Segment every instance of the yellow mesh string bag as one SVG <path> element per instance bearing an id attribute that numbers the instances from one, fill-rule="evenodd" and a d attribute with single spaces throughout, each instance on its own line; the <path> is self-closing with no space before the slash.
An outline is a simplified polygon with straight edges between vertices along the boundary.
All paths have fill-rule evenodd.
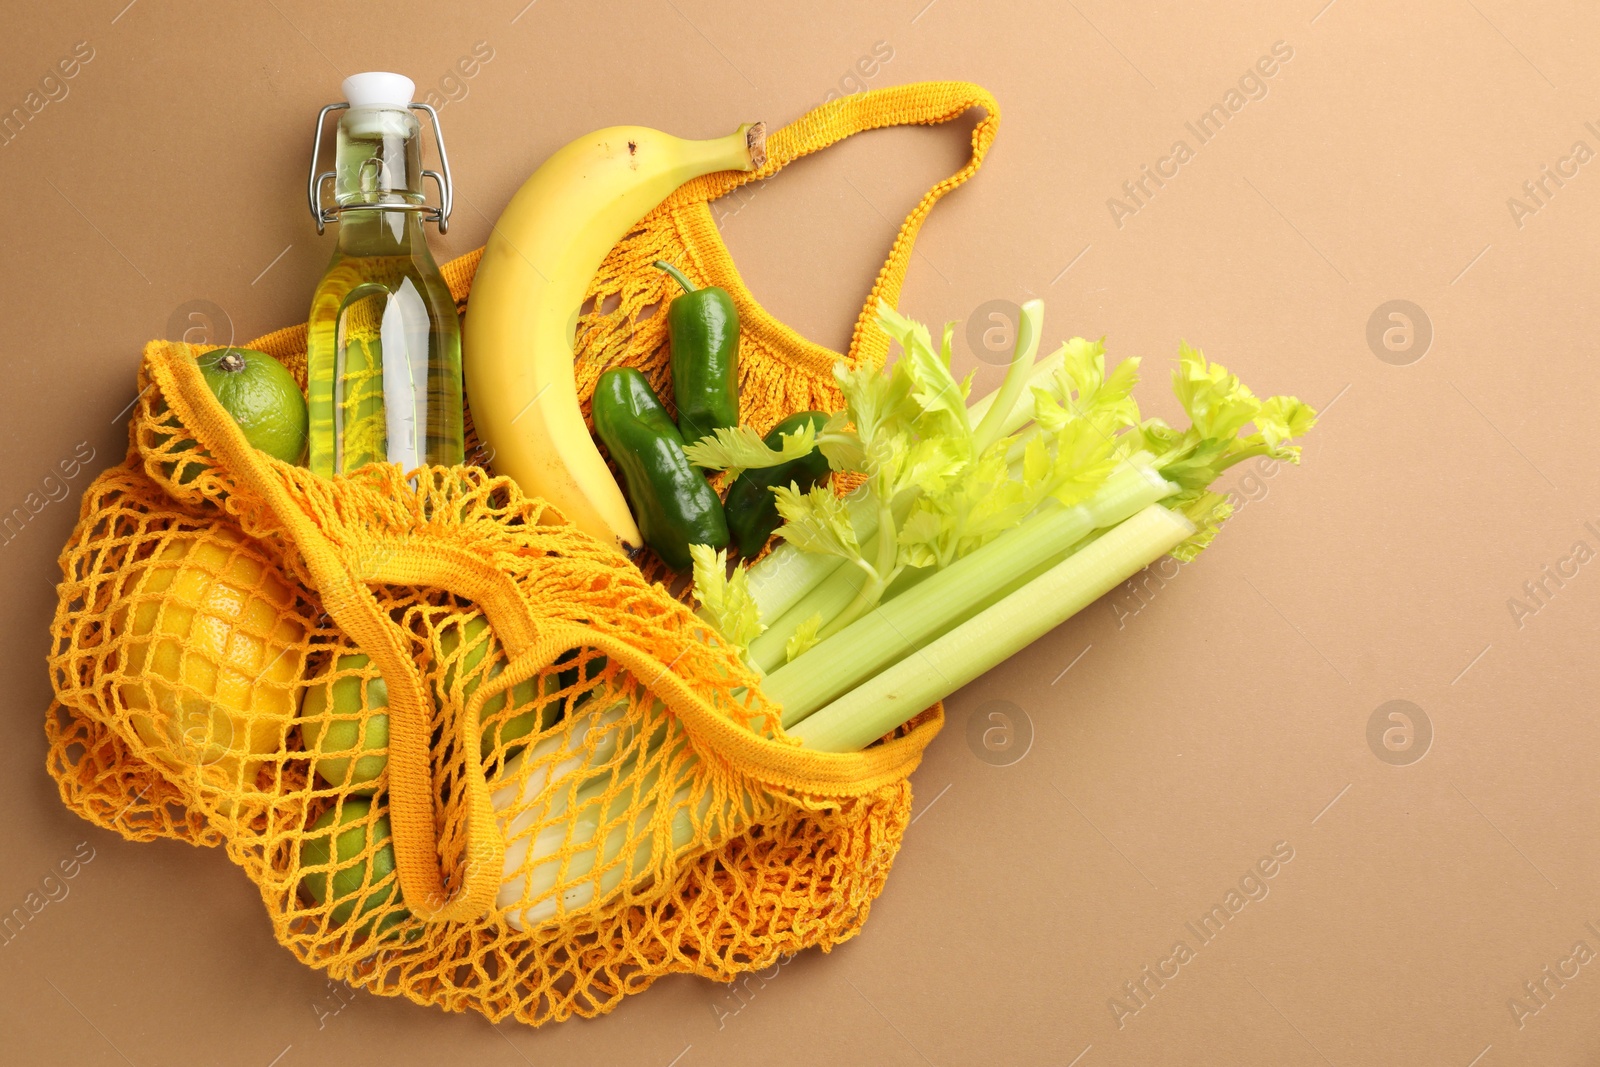
<path id="1" fill-rule="evenodd" d="M 50 663 L 56 699 L 47 717 L 48 767 L 71 810 L 134 841 L 168 837 L 223 848 L 259 888 L 278 940 L 309 965 L 377 993 L 534 1024 L 603 1012 L 666 973 L 694 973 L 723 981 L 809 946 L 827 949 L 857 933 L 883 883 L 910 816 L 910 773 L 943 720 L 938 705 L 863 753 L 812 753 L 785 736 L 751 672 L 692 611 L 643 570 L 481 466 L 425 468 L 412 479 L 382 464 L 329 481 L 253 450 L 208 390 L 190 345 L 155 341 L 145 348 L 126 459 L 92 483 L 64 552 Z M 896 300 L 916 232 L 934 201 L 974 172 L 993 137 L 999 113 L 988 93 L 964 83 L 927 83 L 868 93 L 827 104 L 773 135 L 762 171 L 708 176 L 679 190 L 612 252 L 593 284 L 576 359 L 582 396 L 605 366 L 636 365 L 662 385 L 668 360 L 662 315 L 634 318 L 671 295 L 650 263 L 664 257 L 733 294 L 743 326 L 740 348 L 745 420 L 763 431 L 794 409 L 840 405 L 830 372 L 836 360 L 881 363 L 887 343 L 868 327 L 877 299 Z M 765 314 L 739 280 L 709 212 L 708 201 L 855 131 L 895 124 L 945 122 L 982 107 L 967 166 L 929 192 L 904 223 L 843 357 L 804 340 Z M 283 362 L 304 385 L 306 329 L 302 324 L 250 342 Z M 478 252 L 443 267 L 458 304 L 466 302 Z"/>

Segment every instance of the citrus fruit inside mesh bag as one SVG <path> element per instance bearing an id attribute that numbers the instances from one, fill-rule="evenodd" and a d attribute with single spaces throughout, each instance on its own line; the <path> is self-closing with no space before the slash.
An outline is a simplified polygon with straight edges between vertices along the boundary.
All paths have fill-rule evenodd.
<path id="1" fill-rule="evenodd" d="M 259 558 L 240 535 L 221 525 L 202 531 L 175 531 L 153 555 L 128 566 L 122 599 L 109 620 L 111 639 L 120 643 L 119 693 L 134 731 L 166 768 L 215 792 L 219 810 L 232 811 L 228 791 L 251 790 L 264 757 L 282 751 L 297 706 L 305 629 L 293 611 L 295 595 Z"/>
<path id="2" fill-rule="evenodd" d="M 204 353 L 198 359 L 202 375 L 222 406 L 234 419 L 252 445 L 287 463 L 298 464 L 306 452 L 308 421 L 307 406 L 298 384 L 283 364 L 266 353 L 250 349 L 229 347 Z"/>
<path id="3" fill-rule="evenodd" d="M 304 457 L 307 445 L 308 417 L 306 402 L 294 377 L 280 361 L 263 352 L 231 346 L 202 353 L 197 360 L 203 379 L 221 406 L 229 413 L 251 445 L 284 462 L 298 464 Z M 190 485 L 204 467 L 199 457 L 206 455 L 191 438 L 183 437 L 173 445 L 174 461 L 162 464 L 166 475 L 182 485 Z"/>
<path id="4" fill-rule="evenodd" d="M 363 672 L 370 660 L 364 653 L 338 655 L 331 668 L 307 686 L 301 710 L 301 734 L 306 751 L 312 753 L 312 770 L 322 781 L 337 787 L 348 787 L 352 793 L 369 795 L 376 792 L 387 763 L 389 719 L 386 709 L 388 705 L 387 685 L 383 677 Z"/>
<path id="5" fill-rule="evenodd" d="M 576 683 L 576 668 L 522 682 L 510 689 L 510 707 L 505 693 L 497 694 L 485 702 L 481 710 L 480 758 L 488 760 L 503 749 L 507 757 L 521 750 L 529 735 L 552 724 L 561 713 L 562 702 L 550 698 Z M 439 649 L 444 665 L 441 700 L 446 699 L 460 680 L 462 705 L 469 700 L 482 682 L 497 679 L 506 666 L 505 654 L 482 614 L 448 620 L 439 632 Z M 576 650 L 564 654 L 557 662 L 569 662 L 577 658 Z"/>
<path id="6" fill-rule="evenodd" d="M 314 904 L 329 908 L 328 919 L 339 925 L 355 917 L 360 920 L 356 933 L 383 935 L 410 917 L 409 911 L 397 906 L 400 901 L 389 817 L 368 798 L 352 797 L 327 810 L 311 824 L 299 847 L 298 863 L 303 873 L 299 888 Z"/>

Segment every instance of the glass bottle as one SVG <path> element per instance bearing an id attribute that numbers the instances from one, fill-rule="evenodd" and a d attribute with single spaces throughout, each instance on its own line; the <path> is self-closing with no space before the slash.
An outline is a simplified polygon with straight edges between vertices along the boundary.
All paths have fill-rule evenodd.
<path id="1" fill-rule="evenodd" d="M 338 219 L 337 243 L 328 270 L 314 293 L 309 320 L 307 371 L 310 421 L 308 467 L 317 474 L 330 477 L 379 460 L 410 470 L 423 464 L 456 465 L 464 461 L 463 406 L 459 316 L 453 299 L 426 242 L 422 224 L 427 217 L 446 227 L 451 190 L 436 116 L 426 105 L 412 105 L 413 81 L 395 74 L 367 73 L 348 77 L 342 85 L 348 101 L 338 122 L 334 171 L 319 175 L 314 152 L 310 194 L 320 233 L 324 222 Z M 424 109 L 433 117 L 445 176 L 422 170 L 420 125 L 411 107 Z M 443 206 L 436 209 L 425 204 L 424 176 L 438 180 Z M 321 186 L 331 178 L 335 207 L 323 209 Z"/>

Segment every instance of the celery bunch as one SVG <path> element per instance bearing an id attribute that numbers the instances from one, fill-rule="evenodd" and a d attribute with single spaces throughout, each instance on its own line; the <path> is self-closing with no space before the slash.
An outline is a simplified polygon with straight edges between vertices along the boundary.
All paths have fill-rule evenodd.
<path id="1" fill-rule="evenodd" d="M 1312 428 L 1316 412 L 1290 395 L 1259 399 L 1235 376 L 1182 343 L 1172 386 L 1191 423 L 1180 431 L 1157 419 L 1142 419 L 1134 395 L 1140 360 L 1126 358 L 1108 370 L 1103 343 L 1074 338 L 1047 359 L 1044 376 L 1033 370 L 1043 308 L 1035 301 L 1025 307 L 1013 361 L 999 393 L 968 409 L 969 378 L 959 383 L 951 373 L 950 325 L 936 348 L 927 328 L 880 304 L 878 325 L 900 345 L 901 357 L 885 370 L 835 368 L 846 405 L 813 438 L 836 472 L 860 475 L 863 487 L 846 499 L 822 485 L 806 493 L 777 487 L 781 545 L 754 567 L 727 573 L 724 559 L 704 548 L 697 556 L 696 591 L 705 616 L 764 673 L 763 691 L 782 706 L 787 727 L 908 657 L 1044 573 L 1087 538 L 1115 539 L 1124 521 L 1157 501 L 1184 522 L 1161 526 L 1163 537 L 1187 525 L 1188 532 L 1160 550 L 1188 560 L 1208 545 L 1231 509 L 1212 485 L 1229 466 L 1257 455 L 1298 462 L 1296 439 Z M 703 447 L 694 457 L 703 467 L 758 466 L 792 456 L 806 442 L 786 440 L 782 450 L 726 447 L 732 435 L 719 448 Z M 1016 649 L 992 632 L 977 653 L 991 667 Z M 807 587 L 761 581 L 763 572 L 796 569 L 809 573 Z M 1007 421 L 1027 383 L 1029 426 Z M 946 684 L 928 691 L 924 706 L 954 690 Z M 839 561 L 827 570 L 806 562 L 820 558 Z M 767 587 L 782 587 L 782 598 L 763 598 Z M 1152 558 L 1116 578 L 1123 581 Z"/>

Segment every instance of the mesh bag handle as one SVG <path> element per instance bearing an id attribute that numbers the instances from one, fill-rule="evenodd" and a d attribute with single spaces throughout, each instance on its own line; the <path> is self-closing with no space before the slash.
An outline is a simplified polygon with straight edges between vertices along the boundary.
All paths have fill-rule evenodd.
<path id="1" fill-rule="evenodd" d="M 957 172 L 933 185 L 904 219 L 855 324 L 849 353 L 857 360 L 879 365 L 888 357 L 889 338 L 874 327 L 878 299 L 896 307 L 919 229 L 938 200 L 977 173 L 999 129 L 1000 109 L 992 94 L 976 84 L 957 81 L 934 81 L 888 87 L 842 97 L 819 106 L 771 135 L 766 142 L 767 158 L 763 166 L 751 172 L 722 171 L 693 180 L 669 198 L 668 205 L 713 200 L 745 184 L 770 178 L 788 163 L 863 131 L 901 125 L 935 125 L 949 122 L 978 107 L 987 113 L 973 128 L 969 159 Z"/>

